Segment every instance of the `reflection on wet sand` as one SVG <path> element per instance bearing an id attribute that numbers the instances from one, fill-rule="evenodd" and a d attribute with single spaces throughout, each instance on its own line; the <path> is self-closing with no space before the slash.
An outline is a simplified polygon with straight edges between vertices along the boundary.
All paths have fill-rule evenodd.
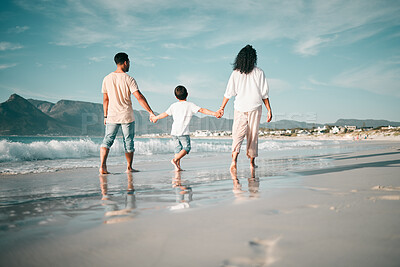
<path id="1" fill-rule="evenodd" d="M 108 187 L 107 174 L 100 174 L 100 186 L 102 194 L 102 201 L 103 201 L 102 205 L 105 206 L 106 211 L 105 214 L 106 219 L 104 222 L 105 224 L 109 224 L 122 222 L 131 220 L 136 216 L 133 212 L 136 208 L 136 198 L 134 192 L 135 192 L 133 184 L 133 178 L 132 173 L 127 173 L 127 180 L 128 184 L 127 187 L 127 192 L 125 196 L 125 206 L 122 210 L 118 206 L 118 202 L 113 200 L 113 197 L 108 194 Z"/>
<path id="2" fill-rule="evenodd" d="M 193 195 L 192 188 L 189 186 L 182 184 L 181 176 L 181 172 L 177 171 L 175 171 L 175 175 L 172 179 L 172 187 L 175 188 L 176 198 L 177 205 L 170 207 L 171 210 L 174 210 L 188 208 L 190 207 L 189 202 L 193 201 L 192 200 Z M 187 199 L 184 198 L 187 197 Z"/>
<path id="3" fill-rule="evenodd" d="M 259 179 L 255 174 L 255 168 L 251 167 L 250 170 L 250 178 L 248 178 L 248 186 L 249 198 L 258 198 L 259 196 Z M 242 185 L 241 185 L 237 175 L 237 169 L 235 168 L 231 168 L 230 171 L 231 176 L 233 183 L 233 192 L 236 198 L 244 198 L 245 196 L 246 191 L 242 189 Z"/>

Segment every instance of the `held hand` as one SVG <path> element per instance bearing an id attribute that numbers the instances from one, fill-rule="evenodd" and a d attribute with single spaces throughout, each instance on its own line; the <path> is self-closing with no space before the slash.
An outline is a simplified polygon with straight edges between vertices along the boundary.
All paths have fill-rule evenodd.
<path id="1" fill-rule="evenodd" d="M 224 114 L 224 110 L 220 108 L 217 112 L 217 116 L 218 114 L 217 118 L 221 118 Z"/>
<path id="2" fill-rule="evenodd" d="M 270 112 L 268 112 L 267 118 L 267 122 L 270 122 L 272 119 L 272 113 Z"/>
<path id="3" fill-rule="evenodd" d="M 154 122 L 154 120 L 156 116 L 154 114 L 150 114 L 149 120 L 154 123 L 158 120 L 156 120 Z"/>
<path id="4" fill-rule="evenodd" d="M 104 125 L 106 125 L 107 119 L 108 118 L 104 118 Z"/>

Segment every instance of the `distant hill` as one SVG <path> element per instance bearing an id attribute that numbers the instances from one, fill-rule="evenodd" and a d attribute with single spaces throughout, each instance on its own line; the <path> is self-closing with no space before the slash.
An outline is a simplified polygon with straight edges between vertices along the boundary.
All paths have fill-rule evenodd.
<path id="1" fill-rule="evenodd" d="M 47 134 L 70 134 L 74 131 L 69 127 L 65 127 L 58 121 L 47 115 L 30 103 L 30 102 L 16 94 L 12 94 L 6 102 L 0 104 L 0 134 L 5 135 L 24 135 Z"/>
<path id="2" fill-rule="evenodd" d="M 341 126 L 357 126 L 358 128 L 365 127 L 371 127 L 376 128 L 382 126 L 400 126 L 400 122 L 395 122 L 384 120 L 377 120 L 369 119 L 365 120 L 347 119 L 339 119 L 332 125 Z"/>
<path id="3" fill-rule="evenodd" d="M 293 129 L 297 128 L 306 129 L 311 129 L 314 127 L 324 126 L 323 125 L 323 124 L 312 123 L 302 122 L 291 120 L 281 120 L 276 122 L 264 123 L 259 126 L 262 127 L 270 129 Z"/>
<path id="4" fill-rule="evenodd" d="M 88 102 L 67 100 L 61 100 L 56 103 L 32 99 L 27 100 L 17 94 L 13 94 L 6 102 L 0 104 L 0 135 L 62 135 L 85 136 L 103 136 L 105 128 L 103 117 L 103 108 L 102 104 Z M 170 117 L 160 120 L 155 124 L 149 121 L 149 116 L 147 112 L 142 110 L 134 110 L 135 120 L 135 134 L 138 135 L 158 133 L 170 133 L 172 122 L 172 118 Z M 231 131 L 233 120 L 223 118 L 219 119 L 209 116 L 200 117 L 194 115 L 189 126 L 191 131 L 201 130 L 220 131 Z M 340 119 L 337 122 L 328 125 L 345 126 L 370 127 L 389 126 L 400 126 L 400 122 L 392 122 L 384 120 L 368 120 Z M 262 123 L 260 127 L 272 129 L 279 129 L 310 128 L 324 126 L 322 124 L 302 122 L 291 120 L 281 120 L 276 122 L 266 123 Z"/>

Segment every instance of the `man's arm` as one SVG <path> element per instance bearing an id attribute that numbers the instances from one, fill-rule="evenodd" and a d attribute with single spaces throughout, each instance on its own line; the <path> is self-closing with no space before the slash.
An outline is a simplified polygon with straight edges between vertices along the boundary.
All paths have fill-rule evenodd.
<path id="1" fill-rule="evenodd" d="M 167 118 L 165 117 L 170 116 L 165 112 L 164 112 L 160 114 L 156 116 L 155 116 L 151 119 L 150 120 L 154 123 L 155 123 L 160 119 Z"/>
<path id="2" fill-rule="evenodd" d="M 270 105 L 269 98 L 265 98 L 267 99 L 263 99 L 264 104 L 266 107 L 268 111 L 267 120 L 267 122 L 270 122 L 272 119 L 272 111 Z"/>
<path id="3" fill-rule="evenodd" d="M 103 104 L 104 120 L 104 125 L 106 125 L 107 116 L 108 112 L 109 98 L 107 93 L 103 93 Z"/>
<path id="4" fill-rule="evenodd" d="M 143 95 L 139 90 L 138 90 L 133 93 L 133 94 L 138 101 L 141 106 L 147 111 L 149 112 L 151 118 L 155 116 L 154 113 L 148 103 L 146 99 Z"/>

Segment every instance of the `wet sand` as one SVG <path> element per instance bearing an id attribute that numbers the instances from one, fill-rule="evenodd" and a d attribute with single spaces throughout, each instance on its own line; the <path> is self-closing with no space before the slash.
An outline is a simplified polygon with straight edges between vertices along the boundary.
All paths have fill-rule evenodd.
<path id="1" fill-rule="evenodd" d="M 0 266 L 180 266 L 398 266 L 400 259 L 400 143 L 394 142 L 386 149 L 323 156 L 332 163 L 323 168 L 290 172 L 284 177 L 267 177 L 257 180 L 257 172 L 262 172 L 262 166 L 255 171 L 255 179 L 251 178 L 250 171 L 239 172 L 240 187 L 232 181 L 230 192 L 220 192 L 231 196 L 211 205 L 200 205 L 186 209 L 183 201 L 180 209 L 165 209 L 165 211 L 144 213 L 139 216 L 130 213 L 132 207 L 125 207 L 129 220 L 126 216 L 114 217 L 120 223 L 105 223 L 70 234 L 48 234 L 40 238 L 23 238 L 8 247 L 3 246 L 0 255 Z M 227 175 L 216 159 L 203 159 L 203 175 Z M 166 172 L 171 166 L 164 164 L 161 169 L 153 172 L 165 173 L 170 183 L 174 172 Z M 280 179 L 292 180 L 283 187 L 277 188 L 275 182 Z M 103 212 L 105 222 L 116 214 Z M 93 169 L 88 169 L 79 175 L 93 175 Z M 186 166 L 190 168 L 191 164 L 189 159 Z M 240 163 L 239 168 L 248 168 Z M 150 165 L 141 167 L 152 169 Z M 215 167 L 207 169 L 207 164 Z M 129 192 L 129 180 L 126 188 Z M 230 159 L 224 156 L 223 161 Z M 159 206 L 160 211 L 165 207 Z M 52 175 L 66 175 L 62 173 Z"/>

